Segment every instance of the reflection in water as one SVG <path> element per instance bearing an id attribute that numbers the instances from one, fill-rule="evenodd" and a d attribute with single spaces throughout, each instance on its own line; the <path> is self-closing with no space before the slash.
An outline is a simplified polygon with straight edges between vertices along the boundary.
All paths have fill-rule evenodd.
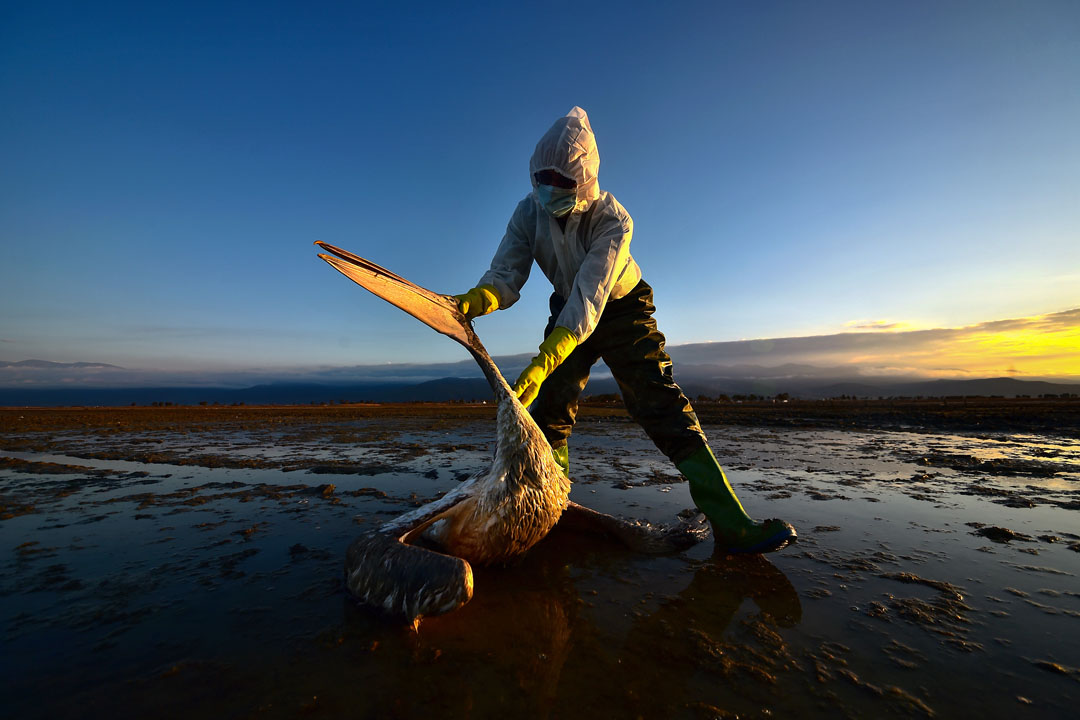
<path id="1" fill-rule="evenodd" d="M 579 695 L 590 700 L 594 712 L 601 713 L 605 707 L 621 708 L 617 715 L 653 717 L 680 716 L 695 708 L 713 713 L 717 709 L 741 712 L 772 704 L 776 671 L 794 664 L 786 645 L 774 627 L 790 627 L 801 621 L 802 611 L 797 591 L 783 573 L 762 556 L 716 556 L 698 568 L 689 584 L 675 596 L 666 597 L 654 611 L 634 613 L 634 621 L 619 649 L 610 655 L 598 647 L 586 663 L 600 657 L 608 660 L 591 671 L 582 667 L 582 692 L 589 683 L 600 689 L 592 699 L 585 691 Z M 760 612 L 732 624 L 748 597 Z M 605 681 L 605 675 L 622 678 L 624 682 Z"/>
<path id="2" fill-rule="evenodd" d="M 691 583 L 671 605 L 679 606 L 674 612 L 700 617 L 701 622 L 710 624 L 718 633 L 723 631 L 745 598 L 750 598 L 762 612 L 782 627 L 790 627 L 799 623 L 802 615 L 801 605 L 795 588 L 785 575 L 763 555 L 739 555 L 731 556 L 715 555 L 710 562 L 701 566 Z"/>
<path id="3" fill-rule="evenodd" d="M 486 716 L 511 711 L 531 717 L 589 712 L 604 716 L 669 715 L 689 698 L 716 698 L 717 691 L 697 677 L 705 666 L 716 665 L 722 672 L 767 676 L 776 670 L 776 655 L 787 652 L 773 626 L 792 626 L 801 620 L 801 606 L 794 587 L 780 571 L 762 556 L 712 558 L 698 567 L 689 584 L 648 611 L 638 610 L 644 597 L 678 588 L 646 561 L 633 579 L 623 577 L 636 558 L 590 539 L 556 532 L 515 567 L 477 572 L 475 598 L 459 612 L 422 621 L 419 631 L 388 629 L 368 611 L 347 604 L 344 635 L 338 647 L 354 649 L 345 661 L 357 674 L 355 687 L 363 689 L 362 707 L 387 710 L 399 717 L 429 716 L 435 707 L 440 716 Z M 737 640 L 724 635 L 747 597 L 760 610 Z M 581 586 L 614 575 L 616 592 L 593 595 Z M 665 569 L 686 568 L 684 559 L 668 559 Z M 619 628 L 612 628 L 612 618 L 631 618 Z M 378 667 L 378 682 L 372 681 L 372 663 Z"/>

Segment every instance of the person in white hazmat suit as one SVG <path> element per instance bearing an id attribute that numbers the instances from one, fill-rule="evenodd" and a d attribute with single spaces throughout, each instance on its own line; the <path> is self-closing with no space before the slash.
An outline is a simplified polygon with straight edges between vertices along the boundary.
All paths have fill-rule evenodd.
<path id="1" fill-rule="evenodd" d="M 629 251 L 633 226 L 631 216 L 611 194 L 600 190 L 597 175 L 600 158 L 586 111 L 575 106 L 566 116 L 559 118 L 538 142 L 529 164 L 532 190 L 517 206 L 489 268 L 474 289 L 456 297 L 462 312 L 470 319 L 514 305 L 535 261 L 555 288 L 550 300 L 551 316 L 538 354 L 519 377 L 513 389 L 551 443 L 555 458 L 569 476 L 568 440 L 576 418 L 579 397 L 598 358 L 603 358 L 618 384 L 628 411 L 689 481 L 692 499 L 711 521 L 718 548 L 730 552 L 771 552 L 797 539 L 794 527 L 777 519 L 756 522 L 747 515 L 711 451 L 690 402 L 673 379 L 671 361 L 664 349 L 665 341 L 654 320 L 653 293 Z"/>

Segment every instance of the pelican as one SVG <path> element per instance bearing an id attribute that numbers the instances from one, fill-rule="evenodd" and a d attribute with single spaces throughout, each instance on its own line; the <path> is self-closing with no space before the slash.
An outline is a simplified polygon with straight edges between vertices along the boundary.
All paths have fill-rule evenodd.
<path id="1" fill-rule="evenodd" d="M 353 541 L 346 552 L 345 577 L 347 590 L 364 604 L 417 624 L 421 617 L 447 613 L 463 606 L 473 595 L 472 564 L 489 565 L 508 564 L 540 541 L 560 522 L 608 536 L 639 552 L 658 553 L 680 551 L 707 537 L 710 531 L 703 514 L 669 528 L 628 521 L 588 509 L 569 501 L 570 481 L 555 461 L 546 438 L 511 389 L 453 298 L 427 290 L 361 257 L 320 241 L 320 258 L 363 287 L 464 346 L 475 359 L 492 387 L 497 404 L 496 449 L 491 466 L 477 473 L 439 499 L 397 517 Z"/>

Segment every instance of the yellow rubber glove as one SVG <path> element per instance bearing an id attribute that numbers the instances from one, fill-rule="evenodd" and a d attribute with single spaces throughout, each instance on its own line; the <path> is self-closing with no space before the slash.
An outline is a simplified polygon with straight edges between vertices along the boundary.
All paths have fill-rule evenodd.
<path id="1" fill-rule="evenodd" d="M 499 309 L 500 301 L 495 287 L 488 285 L 480 285 L 463 294 L 453 296 L 457 302 L 460 312 L 469 320 L 489 313 Z"/>
<path id="2" fill-rule="evenodd" d="M 540 353 L 535 357 L 520 375 L 513 389 L 522 404 L 527 407 L 534 401 L 543 382 L 572 352 L 578 345 L 578 339 L 569 329 L 557 326 L 539 346 Z"/>

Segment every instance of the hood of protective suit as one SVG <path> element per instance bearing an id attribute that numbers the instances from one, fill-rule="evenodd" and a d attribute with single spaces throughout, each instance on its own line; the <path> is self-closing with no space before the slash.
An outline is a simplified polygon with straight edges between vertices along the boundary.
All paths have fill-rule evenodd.
<path id="1" fill-rule="evenodd" d="M 577 182 L 577 198 L 573 212 L 583 212 L 600 196 L 597 176 L 599 164 L 599 154 L 593 133 L 586 113 L 582 108 L 575 106 L 563 117 L 557 120 L 537 144 L 530 162 L 530 180 L 535 190 L 536 184 L 535 173 L 549 169 L 554 170 Z"/>

